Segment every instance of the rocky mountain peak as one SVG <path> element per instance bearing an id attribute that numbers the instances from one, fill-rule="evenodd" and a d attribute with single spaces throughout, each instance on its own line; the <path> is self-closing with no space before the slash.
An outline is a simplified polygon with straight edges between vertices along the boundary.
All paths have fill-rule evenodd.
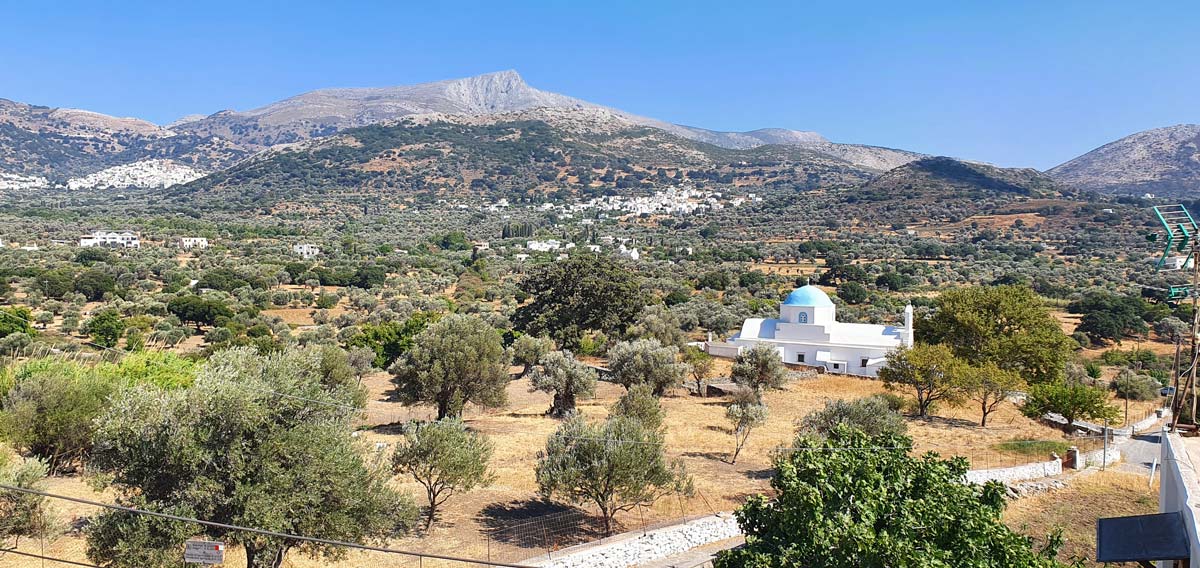
<path id="1" fill-rule="evenodd" d="M 1193 195 L 1200 186 L 1200 124 L 1180 124 L 1172 126 L 1141 131 L 1111 142 L 1049 170 L 1047 174 L 1059 181 L 1085 190 L 1129 194 L 1150 193 L 1166 195 Z"/>

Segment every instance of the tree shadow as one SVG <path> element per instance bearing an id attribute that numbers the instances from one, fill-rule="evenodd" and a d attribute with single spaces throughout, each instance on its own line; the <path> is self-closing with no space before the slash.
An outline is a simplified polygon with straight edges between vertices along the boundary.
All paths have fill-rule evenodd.
<path id="1" fill-rule="evenodd" d="M 581 508 L 542 499 L 525 499 L 489 504 L 480 511 L 477 520 L 484 528 L 485 534 L 494 541 L 522 548 L 555 550 L 604 538 L 603 520 Z"/>
<path id="2" fill-rule="evenodd" d="M 728 463 L 727 459 L 729 454 L 726 452 L 685 452 L 681 454 L 684 457 L 692 457 L 708 459 L 725 463 Z"/>
<path id="3" fill-rule="evenodd" d="M 907 417 L 913 420 L 923 422 L 928 425 L 943 428 L 965 428 L 980 429 L 979 422 L 973 420 L 960 418 L 950 418 L 935 416 L 920 417 L 914 415 Z"/>
<path id="4" fill-rule="evenodd" d="M 764 468 L 766 469 L 750 470 L 745 471 L 744 474 L 747 478 L 755 480 L 769 480 L 775 475 L 775 468 Z"/>

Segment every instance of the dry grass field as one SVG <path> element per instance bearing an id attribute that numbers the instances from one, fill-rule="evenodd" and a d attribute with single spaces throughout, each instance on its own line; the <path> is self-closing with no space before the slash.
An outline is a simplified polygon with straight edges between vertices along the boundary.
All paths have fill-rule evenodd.
<path id="1" fill-rule="evenodd" d="M 854 399 L 885 391 L 880 381 L 822 374 L 815 378 L 798 380 L 765 395 L 771 414 L 765 426 L 754 432 L 736 464 L 726 462 L 733 443 L 724 416 L 725 399 L 693 397 L 681 388 L 661 399 L 666 412 L 668 454 L 683 461 L 695 478 L 695 497 L 664 499 L 644 511 L 630 512 L 617 519 L 626 530 L 692 515 L 735 509 L 749 494 L 768 492 L 772 449 L 790 444 L 796 421 L 833 398 Z M 450 499 L 443 516 L 428 535 L 394 540 L 390 546 L 433 553 L 515 560 L 537 555 L 537 547 L 522 547 L 520 542 L 534 536 L 519 530 L 495 530 L 547 515 L 581 518 L 574 508 L 538 499 L 534 470 L 538 452 L 560 422 L 543 414 L 550 404 L 550 395 L 529 391 L 529 381 L 520 379 L 508 387 L 509 403 L 504 409 L 468 408 L 463 418 L 470 427 L 488 435 L 497 447 L 491 464 L 497 479 L 492 486 Z M 988 429 L 977 427 L 978 412 L 973 405 L 939 407 L 936 418 L 906 420 L 918 450 L 968 457 L 976 468 L 1018 464 L 1043 458 L 997 451 L 994 445 L 1014 439 L 1063 440 L 1062 432 L 1024 418 L 1015 406 L 1007 404 L 991 417 Z M 363 421 L 361 438 L 368 449 L 378 443 L 393 445 L 400 437 L 398 422 L 432 418 L 432 408 L 409 408 L 389 400 L 388 374 L 376 373 L 363 381 L 373 394 Z M 363 552 L 336 563 L 293 555 L 285 566 L 418 566 L 412 558 Z M 609 406 L 625 391 L 622 387 L 602 381 L 595 398 L 581 401 L 580 410 L 590 420 L 605 418 Z M 83 560 L 83 540 L 71 533 L 47 545 L 47 553 Z M 77 478 L 54 478 L 52 490 L 106 500 L 112 495 L 95 495 Z M 90 511 L 61 501 L 55 505 L 63 519 L 78 524 Z M 570 536 L 549 537 L 560 548 L 598 537 L 587 531 Z M 409 480 L 396 478 L 396 485 L 421 498 L 420 488 Z M 38 566 L 6 557 L 0 566 Z M 27 542 L 21 549 L 36 552 L 39 543 Z M 540 530 L 540 525 L 527 525 L 529 531 Z M 424 566 L 441 566 L 426 559 Z M 724 360 L 717 372 L 727 370 Z"/>
<path id="2" fill-rule="evenodd" d="M 1086 566 L 1103 566 L 1092 561 L 1095 556 L 1095 523 L 1097 518 L 1157 513 L 1157 482 L 1150 488 L 1146 476 L 1110 470 L 1105 472 L 1095 471 L 1079 475 L 1066 488 L 1021 499 L 1010 504 L 1004 515 L 1005 522 L 1014 529 L 1044 542 L 1043 536 L 1058 528 L 1062 529 L 1065 542 L 1060 558 L 1080 557 L 1087 560 Z"/>

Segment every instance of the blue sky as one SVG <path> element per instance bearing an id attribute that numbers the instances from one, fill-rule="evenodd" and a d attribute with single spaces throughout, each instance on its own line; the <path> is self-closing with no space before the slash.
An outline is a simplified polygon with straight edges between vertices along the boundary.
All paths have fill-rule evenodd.
<path id="1" fill-rule="evenodd" d="M 874 144 L 987 161 L 1006 166 L 1049 167 L 1124 135 L 1149 128 L 1200 120 L 1200 2 L 1063 1 L 845 2 L 582 2 L 305 2 L 0 2 L 0 97 L 37 104 L 81 108 L 164 123 L 186 114 L 251 108 L 314 88 L 407 84 L 516 68 L 531 85 L 673 122 L 724 130 L 778 127 L 818 131 L 834 141 Z"/>

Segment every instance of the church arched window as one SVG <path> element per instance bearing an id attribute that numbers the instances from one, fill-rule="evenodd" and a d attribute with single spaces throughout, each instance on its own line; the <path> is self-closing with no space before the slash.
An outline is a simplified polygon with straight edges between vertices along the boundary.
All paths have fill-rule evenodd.
<path id="1" fill-rule="evenodd" d="M 808 316 L 807 312 L 799 312 L 798 315 L 798 323 L 803 324 L 807 324 L 808 322 Z"/>

